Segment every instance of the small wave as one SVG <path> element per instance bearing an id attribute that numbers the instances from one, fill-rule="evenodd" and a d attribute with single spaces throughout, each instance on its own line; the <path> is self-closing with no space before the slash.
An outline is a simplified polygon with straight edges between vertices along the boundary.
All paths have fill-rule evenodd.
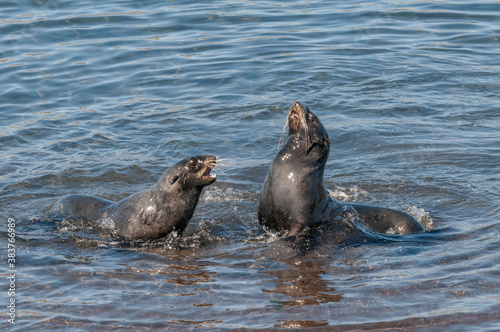
<path id="1" fill-rule="evenodd" d="M 360 197 L 365 197 L 370 196 L 369 192 L 363 189 L 362 189 L 355 185 L 348 188 L 343 186 L 337 185 L 336 184 L 334 189 L 329 191 L 330 196 L 335 199 L 338 199 L 344 201 L 346 200 L 351 201 L 355 201 Z"/>
<path id="2" fill-rule="evenodd" d="M 199 199 L 203 202 L 236 202 L 249 201 L 253 200 L 254 193 L 249 191 L 242 191 L 231 188 L 209 187 L 204 190 L 202 197 Z"/>
<path id="3" fill-rule="evenodd" d="M 406 209 L 404 211 L 412 216 L 424 226 L 425 230 L 432 230 L 434 227 L 434 222 L 428 211 L 426 211 L 422 208 L 419 208 L 415 206 L 411 206 Z"/>
<path id="4" fill-rule="evenodd" d="M 281 239 L 288 234 L 281 232 L 277 232 L 270 229 L 264 226 L 265 227 L 260 227 L 248 232 L 249 238 L 242 241 L 245 243 L 252 244 L 258 243 L 256 244 L 265 244 L 275 242 Z"/>
<path id="5" fill-rule="evenodd" d="M 98 221 L 98 224 L 102 227 L 107 229 L 114 230 L 115 228 L 115 222 L 110 218 L 103 218 Z"/>

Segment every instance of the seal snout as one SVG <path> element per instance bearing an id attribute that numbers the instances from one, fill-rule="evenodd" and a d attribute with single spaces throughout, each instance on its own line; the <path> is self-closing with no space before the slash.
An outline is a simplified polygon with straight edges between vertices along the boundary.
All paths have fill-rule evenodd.
<path id="1" fill-rule="evenodd" d="M 289 111 L 288 118 L 287 116 L 288 121 L 288 125 L 290 130 L 289 134 L 296 134 L 302 130 L 307 135 L 308 128 L 307 121 L 306 117 L 308 110 L 303 107 L 297 100 L 292 105 Z"/>
<path id="2" fill-rule="evenodd" d="M 295 101 L 290 109 L 289 113 L 289 117 L 295 118 L 300 120 L 305 113 L 305 110 L 303 106 L 297 101 Z"/>
<path id="3" fill-rule="evenodd" d="M 299 109 L 304 110 L 304 109 L 300 102 L 296 101 L 293 103 L 291 108 L 294 109 Z"/>

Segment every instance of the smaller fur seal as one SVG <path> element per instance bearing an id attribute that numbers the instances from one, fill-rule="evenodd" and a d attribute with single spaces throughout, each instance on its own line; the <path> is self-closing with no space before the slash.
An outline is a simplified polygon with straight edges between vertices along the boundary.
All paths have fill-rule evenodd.
<path id="1" fill-rule="evenodd" d="M 317 116 L 298 102 L 294 102 L 287 117 L 289 130 L 288 138 L 285 144 L 277 154 L 272 162 L 260 193 L 258 216 L 260 224 L 277 231 L 288 230 L 288 235 L 293 236 L 302 232 L 305 228 L 329 221 L 335 222 L 340 217 L 345 217 L 347 213 L 353 214 L 363 226 L 380 233 L 397 234 L 415 233 L 424 231 L 423 225 L 406 213 L 391 209 L 337 201 L 331 198 L 323 183 L 323 176 L 331 145 L 327 132 Z"/>
<path id="2" fill-rule="evenodd" d="M 60 202 L 59 211 L 66 217 L 76 217 L 81 218 L 85 221 L 94 221 L 104 218 L 109 218 L 114 222 L 115 230 L 120 236 L 132 239 L 157 239 L 165 236 L 174 230 L 181 234 L 186 227 L 192 216 L 197 205 L 202 189 L 216 181 L 216 175 L 209 174 L 216 164 L 216 156 L 199 156 L 184 159 L 166 170 L 157 183 L 148 189 L 130 196 L 118 202 L 114 202 L 90 196 L 72 195 L 65 198 Z"/>

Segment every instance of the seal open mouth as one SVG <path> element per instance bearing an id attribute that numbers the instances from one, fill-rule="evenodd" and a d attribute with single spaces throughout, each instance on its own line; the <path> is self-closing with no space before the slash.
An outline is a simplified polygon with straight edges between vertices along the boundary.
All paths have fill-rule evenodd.
<path id="1" fill-rule="evenodd" d="M 203 175 L 202 174 L 202 178 L 212 178 L 216 177 L 216 174 L 210 174 L 210 173 L 213 168 L 211 168 L 208 166 L 207 166 Z"/>
<path id="2" fill-rule="evenodd" d="M 324 146 L 331 144 L 328 138 L 326 131 L 319 120 L 308 108 L 303 106 L 297 101 L 292 104 L 287 117 L 289 130 L 289 137 L 292 136 L 297 139 L 305 142 L 305 151 L 306 155 L 316 144 Z"/>
<path id="3" fill-rule="evenodd" d="M 308 137 L 308 130 L 307 113 L 310 112 L 308 108 L 305 108 L 297 101 L 293 103 L 288 115 L 288 124 L 293 133 L 299 133 L 303 131 L 307 140 Z"/>
<path id="4" fill-rule="evenodd" d="M 293 118 L 294 119 L 299 119 L 300 121 L 301 117 L 299 113 L 296 109 L 291 109 L 290 114 L 289 116 Z"/>
<path id="5" fill-rule="evenodd" d="M 291 107 L 288 115 L 289 125 L 293 130 L 299 130 L 302 128 L 306 129 L 307 127 L 306 116 L 306 111 L 302 105 L 298 102 L 294 102 Z"/>
<path id="6" fill-rule="evenodd" d="M 204 172 L 201 177 L 201 179 L 207 182 L 211 183 L 215 181 L 217 176 L 215 175 L 217 174 L 210 174 L 213 169 L 216 165 L 216 157 L 211 157 L 208 157 L 205 163 L 205 168 Z"/>
<path id="7" fill-rule="evenodd" d="M 303 132 L 303 138 L 306 142 L 306 154 L 311 145 L 310 142 L 311 140 L 309 136 L 309 128 L 307 120 L 307 114 L 309 111 L 309 109 L 304 107 L 297 101 L 292 104 L 288 116 L 289 135 L 298 135 L 299 138 L 301 138 Z"/>

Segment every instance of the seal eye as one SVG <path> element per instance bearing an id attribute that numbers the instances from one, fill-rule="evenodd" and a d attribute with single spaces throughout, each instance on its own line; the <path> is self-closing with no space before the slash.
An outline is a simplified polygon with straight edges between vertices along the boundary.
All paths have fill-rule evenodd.
<path id="1" fill-rule="evenodd" d="M 196 159 L 192 159 L 189 161 L 189 165 L 191 168 L 195 168 L 197 166 L 198 162 Z"/>

